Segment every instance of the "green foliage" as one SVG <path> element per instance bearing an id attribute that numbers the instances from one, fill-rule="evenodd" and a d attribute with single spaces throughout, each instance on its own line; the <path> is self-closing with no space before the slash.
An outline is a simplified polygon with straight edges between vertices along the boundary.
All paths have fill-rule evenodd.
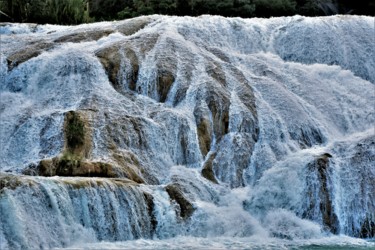
<path id="1" fill-rule="evenodd" d="M 256 16 L 265 17 L 283 15 L 292 15 L 296 13 L 296 4 L 297 6 L 296 0 L 254 0 L 254 3 L 256 7 L 255 11 L 256 15 Z"/>
<path id="2" fill-rule="evenodd" d="M 65 135 L 67 140 L 67 144 L 68 148 L 73 149 L 74 149 L 84 144 L 85 134 L 85 129 L 84 124 L 79 117 L 75 112 L 70 112 L 67 116 L 67 121 Z"/>
<path id="3" fill-rule="evenodd" d="M 309 16 L 353 13 L 351 14 L 357 14 L 374 15 L 375 11 L 375 5 L 374 1 L 332 0 L 0 0 L 0 21 L 29 22 L 43 23 L 74 24 L 97 21 L 122 19 L 151 14 L 178 15 L 186 15 L 195 16 L 206 14 L 219 15 L 233 17 L 237 16 L 246 18 L 255 16 L 262 17 L 279 16 L 299 14 Z"/>
<path id="4" fill-rule="evenodd" d="M 70 152 L 64 152 L 64 153 L 59 160 L 60 162 L 67 163 L 75 165 L 79 165 L 80 163 L 83 159 L 81 156 L 74 154 Z"/>
<path id="5" fill-rule="evenodd" d="M 90 21 L 87 9 L 87 0 L 2 0 L 0 3 L 0 10 L 10 16 L 13 21 L 20 22 L 54 23 L 63 24 L 77 24 L 86 21 Z M 1 18 L 4 19 L 2 14 Z"/>

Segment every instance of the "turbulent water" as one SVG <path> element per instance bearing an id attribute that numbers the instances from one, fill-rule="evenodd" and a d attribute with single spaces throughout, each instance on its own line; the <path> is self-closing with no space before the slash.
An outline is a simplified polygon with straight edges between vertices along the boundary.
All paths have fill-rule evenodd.
<path id="1" fill-rule="evenodd" d="M 150 16 L 115 22 L 107 22 L 68 27 L 64 26 L 1 23 L 0 141 L 0 249 L 72 248 L 77 249 L 228 249 L 323 249 L 327 247 L 342 249 L 375 247 L 375 131 L 374 127 L 375 85 L 374 17 L 342 16 L 309 18 L 300 16 L 263 19 L 226 18 L 213 16 L 181 17 Z"/>

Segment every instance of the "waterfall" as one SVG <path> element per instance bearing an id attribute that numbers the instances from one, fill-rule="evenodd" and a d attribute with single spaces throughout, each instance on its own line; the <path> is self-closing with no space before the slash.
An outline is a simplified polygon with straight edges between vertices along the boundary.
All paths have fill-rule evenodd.
<path id="1" fill-rule="evenodd" d="M 148 248 L 148 242 L 162 248 L 164 243 L 173 248 L 185 241 L 201 246 L 220 247 L 222 240 L 244 248 L 242 239 L 260 245 L 294 244 L 302 241 L 317 242 L 325 237 L 355 244 L 374 244 L 347 237 L 374 239 L 375 235 L 375 156 L 374 111 L 375 57 L 372 35 L 375 31 L 373 17 L 360 16 L 304 17 L 300 16 L 259 19 L 224 18 L 219 16 L 173 17 L 154 15 L 119 21 L 69 26 L 18 24 L 1 24 L 0 97 L 0 249 L 31 249 L 79 246 L 90 243 L 93 248 L 111 248 L 114 242 L 129 248 Z M 218 239 L 207 244 L 203 239 Z"/>

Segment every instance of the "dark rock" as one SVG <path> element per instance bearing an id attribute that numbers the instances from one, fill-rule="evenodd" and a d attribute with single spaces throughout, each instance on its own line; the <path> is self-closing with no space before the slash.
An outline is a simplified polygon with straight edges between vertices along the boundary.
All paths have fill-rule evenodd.
<path id="1" fill-rule="evenodd" d="M 312 163 L 308 164 L 308 171 L 314 175 L 315 175 L 318 182 L 318 186 L 317 186 L 310 182 L 315 180 L 307 180 L 308 194 L 310 203 L 308 208 L 303 215 L 304 218 L 311 219 L 316 219 L 312 216 L 317 213 L 321 215 L 321 220 L 325 228 L 331 232 L 335 234 L 339 233 L 339 221 L 337 216 L 334 211 L 334 207 L 332 201 L 330 186 L 330 179 L 331 171 L 329 167 L 329 158 L 333 157 L 329 153 L 328 152 L 317 157 Z M 313 196 L 317 194 L 317 197 Z"/>
<path id="2" fill-rule="evenodd" d="M 216 179 L 215 175 L 213 171 L 213 162 L 216 156 L 216 153 L 212 153 L 206 161 L 203 166 L 202 171 L 202 176 L 214 183 L 217 184 L 218 184 L 218 181 Z"/>
<path id="3" fill-rule="evenodd" d="M 209 116 L 209 111 L 207 108 L 200 106 L 202 105 L 197 105 L 194 110 L 194 114 L 197 127 L 197 131 L 198 139 L 199 144 L 202 155 L 205 157 L 210 150 L 211 146 L 212 138 L 213 134 L 212 127 Z"/>
<path id="4" fill-rule="evenodd" d="M 138 78 L 139 67 L 139 63 L 138 58 L 135 52 L 131 47 L 131 43 L 123 43 L 125 44 L 105 48 L 101 50 L 96 52 L 96 55 L 100 60 L 103 66 L 106 71 L 110 81 L 114 87 L 118 92 L 123 93 L 124 91 L 124 85 L 123 78 L 128 83 L 129 89 L 135 91 Z M 129 70 L 130 74 L 126 75 L 122 78 L 120 78 L 120 74 L 123 72 L 120 68 L 124 60 L 128 60 L 131 70 Z M 125 57 L 123 59 L 122 53 Z"/>
<path id="5" fill-rule="evenodd" d="M 165 102 L 170 89 L 175 80 L 175 78 L 173 74 L 168 70 L 159 69 L 158 72 L 157 86 L 157 90 L 159 94 L 160 102 Z"/>
<path id="6" fill-rule="evenodd" d="M 290 128 L 289 132 L 290 138 L 298 142 L 299 145 L 302 149 L 312 147 L 313 145 L 317 145 L 321 144 L 325 141 L 324 137 L 320 131 L 319 129 L 312 127 L 307 127 L 303 128 Z"/>
<path id="7" fill-rule="evenodd" d="M 230 98 L 229 94 L 213 86 L 212 87 L 208 87 L 206 99 L 206 102 L 210 110 L 212 115 L 213 125 L 213 130 L 217 141 L 220 141 L 221 137 L 228 133 L 229 123 L 229 114 Z"/>
<path id="8" fill-rule="evenodd" d="M 360 238 L 374 238 L 375 236 L 375 224 L 374 220 L 370 220 L 369 218 L 366 218 L 362 224 L 359 235 Z"/>
<path id="9" fill-rule="evenodd" d="M 109 79 L 113 86 L 117 91 L 121 92 L 122 89 L 121 84 L 118 79 L 118 75 L 121 63 L 120 48 L 119 46 L 111 46 L 96 52 L 96 55 L 99 59 L 107 73 Z"/>
<path id="10" fill-rule="evenodd" d="M 200 149 L 203 156 L 206 156 L 210 149 L 212 139 L 211 136 L 211 129 L 210 122 L 208 119 L 202 118 L 198 121 L 197 122 L 197 131 Z"/>
<path id="11" fill-rule="evenodd" d="M 143 194 L 145 199 L 148 210 L 148 214 L 151 220 L 151 233 L 152 235 L 155 234 L 155 231 L 157 227 L 158 222 L 154 212 L 155 205 L 153 197 L 151 194 L 144 192 Z"/>
<path id="12" fill-rule="evenodd" d="M 181 218 L 186 219 L 190 217 L 193 213 L 195 210 L 195 209 L 191 202 L 186 198 L 185 197 L 178 186 L 175 184 L 171 184 L 166 186 L 166 190 L 171 199 L 175 201 L 178 205 L 180 209 L 179 213 Z"/>
<path id="13" fill-rule="evenodd" d="M 207 74 L 217 81 L 222 87 L 225 87 L 227 85 L 226 80 L 225 72 L 224 72 L 220 63 L 213 61 L 208 58 L 207 59 L 206 70 Z"/>

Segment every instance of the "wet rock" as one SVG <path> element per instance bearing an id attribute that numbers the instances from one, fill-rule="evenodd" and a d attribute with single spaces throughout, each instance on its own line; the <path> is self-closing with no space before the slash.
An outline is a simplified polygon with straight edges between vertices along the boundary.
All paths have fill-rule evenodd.
<path id="1" fill-rule="evenodd" d="M 211 61 L 208 57 L 207 59 L 206 70 L 207 74 L 217 81 L 220 85 L 224 87 L 227 85 L 226 80 L 225 72 L 224 72 L 220 63 L 213 61 Z"/>
<path id="2" fill-rule="evenodd" d="M 225 52 L 218 48 L 214 47 L 207 47 L 206 49 L 220 59 L 225 62 L 228 63 L 230 62 L 230 58 L 225 54 Z"/>
<path id="3" fill-rule="evenodd" d="M 121 83 L 118 77 L 119 72 L 121 63 L 120 47 L 118 46 L 111 46 L 96 52 L 96 55 L 99 59 L 107 73 L 109 79 L 113 86 L 117 91 L 121 92 L 122 88 Z"/>
<path id="4" fill-rule="evenodd" d="M 307 176 L 315 176 L 314 179 L 309 178 L 307 181 L 308 185 L 307 184 L 308 189 L 307 193 L 310 195 L 309 199 L 310 203 L 307 209 L 302 216 L 312 220 L 317 219 L 321 220 L 324 227 L 331 232 L 336 234 L 339 233 L 339 221 L 334 209 L 331 192 L 331 170 L 329 166 L 329 159 L 332 157 L 328 152 L 317 157 L 312 163 L 308 164 L 307 168 L 310 173 L 312 173 Z M 318 213 L 322 218 L 314 218 Z M 317 182 L 317 185 L 312 183 L 309 182 Z"/>
<path id="5" fill-rule="evenodd" d="M 364 238 L 374 238 L 375 236 L 375 219 L 366 218 L 362 224 L 361 227 L 359 235 L 359 237 Z"/>
<path id="6" fill-rule="evenodd" d="M 109 145 L 113 144 L 113 147 L 123 147 L 127 146 L 133 148 L 141 149 L 145 149 L 148 147 L 148 143 L 146 139 L 145 127 L 147 127 L 147 123 L 144 118 L 140 117 L 135 117 L 126 115 L 122 117 L 112 118 L 110 117 L 106 118 L 106 123 L 105 129 L 108 137 L 107 140 Z"/>
<path id="7" fill-rule="evenodd" d="M 250 83 L 246 78 L 244 75 L 238 68 L 231 65 L 228 65 L 231 71 L 231 73 L 235 78 L 238 83 L 240 83 L 240 87 L 237 92 L 237 94 L 242 103 L 245 105 L 252 115 L 255 122 L 254 123 L 257 127 L 257 112 L 254 93 Z"/>
<path id="8" fill-rule="evenodd" d="M 124 93 L 126 84 L 130 90 L 136 91 L 136 86 L 138 78 L 139 70 L 139 62 L 138 57 L 136 53 L 133 49 L 131 43 L 123 43 L 123 44 L 115 46 L 108 47 L 103 49 L 96 52 L 96 55 L 99 59 L 103 66 L 106 71 L 110 81 L 116 90 L 120 92 L 120 93 Z"/>
<path id="9" fill-rule="evenodd" d="M 202 171 L 202 176 L 214 183 L 217 184 L 218 184 L 218 182 L 213 171 L 213 162 L 216 156 L 216 153 L 212 153 L 206 161 L 203 166 Z"/>
<path id="10" fill-rule="evenodd" d="M 1 194 L 6 190 L 4 189 L 9 189 L 13 190 L 23 185 L 32 185 L 33 183 L 32 181 L 28 181 L 28 182 L 21 180 L 23 179 L 19 176 L 17 176 L 9 174 L 0 173 L 0 194 Z"/>
<path id="11" fill-rule="evenodd" d="M 114 166 L 108 163 L 100 162 L 93 162 L 86 160 L 80 159 L 73 155 L 68 155 L 66 154 L 62 156 L 49 159 L 45 159 L 40 161 L 36 167 L 30 167 L 24 170 L 23 174 L 29 175 L 46 176 L 65 176 L 98 177 L 107 177 L 112 178 L 120 176 L 116 171 Z"/>
<path id="12" fill-rule="evenodd" d="M 61 176 L 76 176 L 99 177 L 107 177 L 111 178 L 119 176 L 114 172 L 113 166 L 107 163 L 99 162 L 90 162 L 84 161 L 74 160 L 62 158 L 57 162 L 56 175 Z"/>
<path id="13" fill-rule="evenodd" d="M 351 145 L 342 145 L 347 152 L 346 164 L 341 164 L 341 170 L 345 173 L 343 177 L 343 192 L 349 192 L 353 195 L 344 197 L 346 206 L 345 209 L 350 209 L 345 211 L 348 215 L 348 234 L 358 237 L 364 238 L 375 237 L 375 174 L 374 168 L 375 156 L 375 136 L 373 133 L 366 138 L 362 139 L 356 143 Z M 364 197 L 359 200 L 358 197 Z"/>
<path id="14" fill-rule="evenodd" d="M 145 183 L 144 177 L 143 179 L 142 176 L 142 172 L 144 173 L 145 172 L 143 167 L 141 166 L 139 161 L 135 155 L 130 152 L 126 152 L 128 153 L 115 153 L 112 155 L 114 159 L 118 164 L 119 166 L 119 170 L 123 176 L 124 175 L 127 178 L 133 180 L 134 182 L 141 183 Z"/>
<path id="15" fill-rule="evenodd" d="M 198 121 L 197 122 L 197 130 L 199 142 L 200 149 L 203 156 L 206 156 L 207 154 L 210 150 L 212 138 L 211 137 L 211 127 L 210 122 L 208 119 L 202 118 Z"/>
<path id="16" fill-rule="evenodd" d="M 160 102 L 165 102 L 166 100 L 170 89 L 175 80 L 175 76 L 174 75 L 170 70 L 162 69 L 159 68 L 158 70 L 157 89 L 157 90 L 159 94 Z"/>
<path id="17" fill-rule="evenodd" d="M 120 22 L 119 23 L 116 27 L 116 30 L 121 33 L 127 36 L 133 35 L 134 34 L 145 27 L 152 22 L 156 20 L 156 18 L 143 16 L 144 17 L 135 18 L 128 20 L 127 20 Z"/>
<path id="18" fill-rule="evenodd" d="M 154 200 L 152 195 L 146 192 L 143 193 L 145 199 L 148 210 L 148 214 L 151 219 L 151 235 L 155 234 L 155 231 L 157 227 L 158 222 L 156 217 L 155 216 L 154 210 L 155 206 Z"/>
<path id="19" fill-rule="evenodd" d="M 159 95 L 159 102 L 165 102 L 167 98 L 169 92 L 175 80 L 177 69 L 177 61 L 176 56 L 177 52 L 176 51 L 177 47 L 174 41 L 168 38 L 166 41 L 167 47 L 162 51 L 158 51 L 155 57 L 157 70 L 157 80 L 156 78 L 157 91 Z M 164 52 L 168 50 L 168 54 Z M 149 95 L 151 96 L 151 92 Z"/>
<path id="20" fill-rule="evenodd" d="M 200 149 L 203 156 L 205 157 L 210 150 L 211 146 L 212 139 L 213 133 L 211 124 L 209 116 L 209 112 L 208 108 L 201 104 L 200 104 L 195 107 L 194 114 L 197 127 L 197 132 L 199 144 Z"/>
<path id="21" fill-rule="evenodd" d="M 308 148 L 314 146 L 312 145 L 317 145 L 321 144 L 325 141 L 324 137 L 321 132 L 316 128 L 307 126 L 303 128 L 290 128 L 289 133 L 290 137 L 297 142 L 302 149 Z"/>
<path id="22" fill-rule="evenodd" d="M 229 94 L 223 91 L 222 89 L 209 86 L 207 91 L 206 102 L 210 110 L 212 115 L 213 125 L 213 129 L 217 141 L 221 141 L 220 140 L 222 136 L 228 133 L 229 123 L 229 114 L 230 98 Z"/>
<path id="23" fill-rule="evenodd" d="M 40 55 L 41 53 L 50 49 L 54 46 L 54 44 L 46 41 L 35 41 L 27 45 L 25 49 L 21 49 L 13 53 L 7 57 L 8 70 L 12 70 L 15 66 L 16 67 L 20 64 Z"/>
<path id="24" fill-rule="evenodd" d="M 104 29 L 104 30 L 84 31 L 79 32 L 66 35 L 65 35 L 54 40 L 54 42 L 59 43 L 71 42 L 73 43 L 86 42 L 99 40 L 101 38 L 109 35 L 114 32 L 116 31 L 112 29 Z"/>
<path id="25" fill-rule="evenodd" d="M 251 133 L 231 133 L 226 135 L 225 135 L 217 146 L 216 156 L 212 163 L 212 167 L 216 178 L 222 182 L 229 184 L 231 188 L 241 187 L 245 185 L 243 176 L 245 171 L 251 162 L 251 156 L 254 148 L 255 142 Z"/>
<path id="26" fill-rule="evenodd" d="M 171 184 L 166 186 L 166 190 L 171 199 L 175 201 L 178 205 L 180 209 L 179 212 L 180 216 L 184 219 L 188 219 L 193 213 L 195 210 L 195 209 L 191 202 L 186 198 L 185 197 L 178 186 L 175 184 Z"/>

